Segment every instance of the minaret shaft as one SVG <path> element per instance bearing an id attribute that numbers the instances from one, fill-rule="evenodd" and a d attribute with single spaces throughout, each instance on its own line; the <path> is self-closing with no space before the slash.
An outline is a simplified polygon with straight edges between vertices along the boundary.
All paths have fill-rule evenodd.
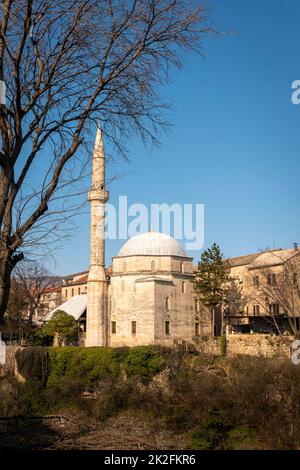
<path id="1" fill-rule="evenodd" d="M 106 327 L 107 323 L 108 301 L 108 284 L 105 271 L 105 235 L 104 226 L 105 204 L 109 198 L 109 194 L 105 187 L 105 155 L 100 126 L 98 126 L 92 164 L 92 188 L 88 195 L 91 211 L 90 266 L 88 278 L 87 303 L 87 317 L 86 340 L 86 346 L 107 346 L 107 334 Z"/>

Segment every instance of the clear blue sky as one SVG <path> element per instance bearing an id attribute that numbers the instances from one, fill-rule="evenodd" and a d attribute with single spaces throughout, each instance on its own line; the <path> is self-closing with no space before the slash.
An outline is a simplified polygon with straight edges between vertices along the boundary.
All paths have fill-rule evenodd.
<path id="1" fill-rule="evenodd" d="M 300 59 L 299 54 L 300 32 L 299 26 L 300 0 L 209 0 L 219 30 L 240 33 L 207 40 L 204 45 L 205 58 L 190 56 L 183 71 L 173 77 L 173 83 L 165 91 L 174 104 L 172 118 L 174 126 L 171 132 L 163 138 L 161 147 L 150 154 L 137 142 L 130 142 L 130 163 L 119 162 L 110 168 L 110 174 L 125 175 L 110 186 L 111 202 L 116 203 L 118 195 L 127 195 L 130 203 L 203 203 L 205 207 L 205 248 L 217 241 L 226 256 L 236 256 L 267 247 L 290 247 L 294 241 L 300 242 L 299 180 L 300 170 L 300 107 L 291 103 L 291 83 L 300 77 Z M 78 228 L 69 243 L 56 253 L 57 266 L 53 269 L 61 275 L 86 269 L 89 263 L 89 216 L 80 216 L 77 222 Z M 107 263 L 115 256 L 124 241 L 107 242 Z M 197 261 L 201 252 L 189 252 Z"/>

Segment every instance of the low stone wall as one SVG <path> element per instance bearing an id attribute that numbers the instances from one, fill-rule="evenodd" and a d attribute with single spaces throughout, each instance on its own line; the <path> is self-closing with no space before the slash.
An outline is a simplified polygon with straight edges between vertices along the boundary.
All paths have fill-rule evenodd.
<path id="1" fill-rule="evenodd" d="M 233 355 L 242 354 L 254 356 L 279 357 L 285 357 L 289 358 L 291 355 L 291 351 L 290 347 L 293 340 L 292 336 L 283 337 L 260 334 L 234 334 L 227 336 L 227 355 Z"/>
<path id="2" fill-rule="evenodd" d="M 274 357 L 285 357 L 289 358 L 291 354 L 290 347 L 293 340 L 292 336 L 281 337 L 264 334 L 232 334 L 226 336 L 226 356 L 244 355 Z M 205 354 L 220 355 L 224 352 L 222 350 L 221 339 L 218 337 L 213 338 L 211 337 L 206 337 L 199 339 L 196 344 L 197 350 Z"/>

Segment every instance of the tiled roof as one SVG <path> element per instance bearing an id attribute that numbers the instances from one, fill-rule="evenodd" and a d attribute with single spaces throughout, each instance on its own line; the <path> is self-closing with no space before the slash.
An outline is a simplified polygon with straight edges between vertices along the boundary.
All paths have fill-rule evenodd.
<path id="1" fill-rule="evenodd" d="M 88 278 L 88 274 L 84 275 L 84 276 L 80 278 L 75 280 L 73 283 L 74 284 L 80 284 L 87 283 Z"/>
<path id="2" fill-rule="evenodd" d="M 235 267 L 249 265 L 249 269 L 254 269 L 260 267 L 273 266 L 282 264 L 293 257 L 300 254 L 300 250 L 290 249 L 275 249 L 267 251 L 255 253 L 238 257 L 228 259 L 231 267 Z"/>
<path id="3" fill-rule="evenodd" d="M 270 266 L 281 265 L 295 256 L 300 255 L 300 250 L 290 249 L 285 250 L 273 250 L 270 252 L 263 253 L 258 257 L 254 261 L 249 269 L 252 269 Z"/>
<path id="4" fill-rule="evenodd" d="M 60 292 L 61 290 L 61 286 L 57 286 L 53 287 L 49 287 L 43 290 L 43 294 L 51 293 Z"/>
<path id="5" fill-rule="evenodd" d="M 64 276 L 63 277 L 64 280 L 68 279 L 72 279 L 73 278 L 81 275 L 88 274 L 89 271 L 87 270 L 84 271 L 75 273 Z"/>
<path id="6" fill-rule="evenodd" d="M 232 258 L 229 258 L 228 260 L 231 267 L 236 267 L 251 264 L 257 258 L 261 255 L 260 251 L 259 253 L 255 253 L 241 256 Z"/>

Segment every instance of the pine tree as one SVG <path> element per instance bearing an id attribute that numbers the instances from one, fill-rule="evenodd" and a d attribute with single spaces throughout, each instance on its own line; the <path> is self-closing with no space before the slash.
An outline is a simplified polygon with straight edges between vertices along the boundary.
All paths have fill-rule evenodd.
<path id="1" fill-rule="evenodd" d="M 228 283 L 230 272 L 230 266 L 227 260 L 225 260 L 219 246 L 215 242 L 211 247 L 203 252 L 200 259 L 196 273 L 194 283 L 194 291 L 200 302 L 209 308 L 212 313 L 216 307 L 221 306 L 226 297 L 227 289 L 226 284 Z"/>

